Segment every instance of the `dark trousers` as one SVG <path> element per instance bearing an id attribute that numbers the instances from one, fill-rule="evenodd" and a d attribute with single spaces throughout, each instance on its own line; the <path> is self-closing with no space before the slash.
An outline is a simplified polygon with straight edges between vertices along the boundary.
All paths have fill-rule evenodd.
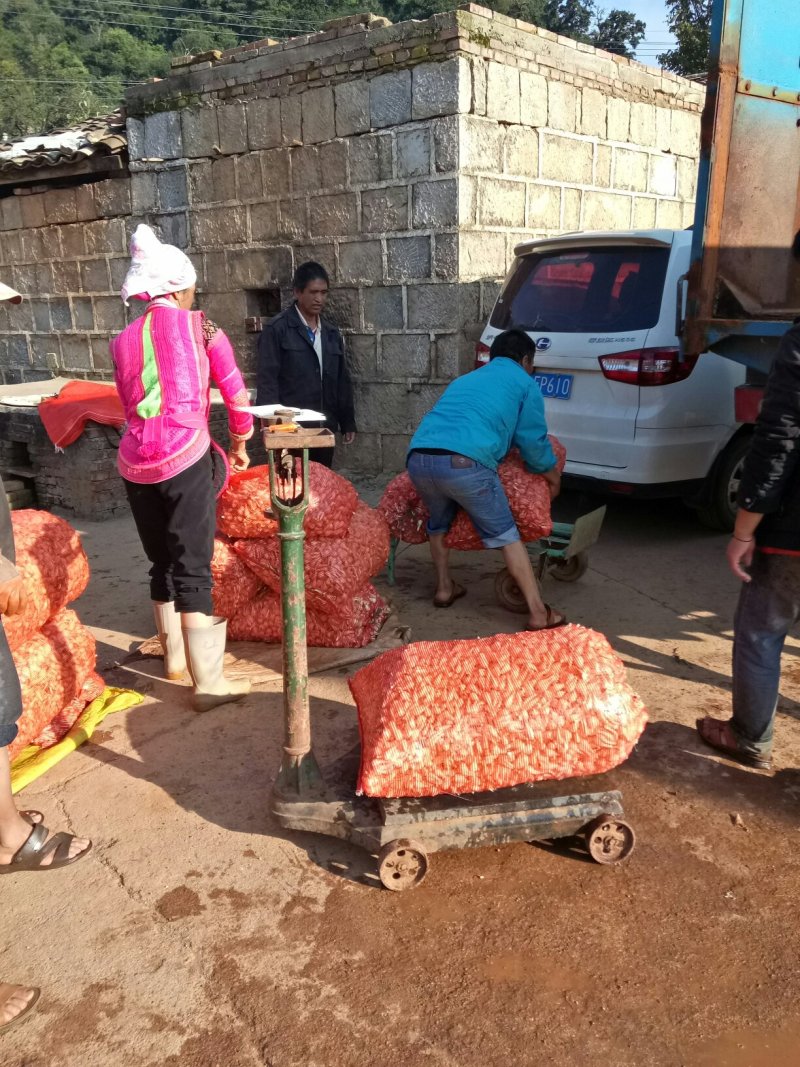
<path id="1" fill-rule="evenodd" d="M 20 684 L 16 669 L 2 625 L 0 622 L 0 748 L 5 748 L 13 742 L 18 732 L 17 722 L 22 713 L 22 704 Z"/>
<path id="2" fill-rule="evenodd" d="M 213 614 L 211 562 L 213 554 L 216 523 L 216 498 L 212 455 L 209 450 L 200 460 L 176 476 L 159 483 L 146 485 L 125 481 L 126 490 L 143 548 L 152 565 L 150 572 L 150 591 L 152 600 L 160 602 L 174 602 L 177 611 Z"/>

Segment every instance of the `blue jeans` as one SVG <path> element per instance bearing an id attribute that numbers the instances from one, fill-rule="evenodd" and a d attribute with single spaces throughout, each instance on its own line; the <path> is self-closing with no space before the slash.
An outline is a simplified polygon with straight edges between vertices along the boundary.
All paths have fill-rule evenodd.
<path id="1" fill-rule="evenodd" d="M 18 731 L 17 722 L 22 713 L 22 705 L 20 683 L 4 630 L 0 621 L 0 748 L 5 748 L 16 738 Z"/>
<path id="2" fill-rule="evenodd" d="M 429 511 L 428 535 L 445 534 L 450 528 L 460 506 L 469 516 L 486 548 L 499 548 L 521 540 L 504 490 L 497 472 L 463 456 L 437 455 L 411 452 L 407 465 L 410 478 Z"/>
<path id="3" fill-rule="evenodd" d="M 750 582 L 742 585 L 734 622 L 733 673 L 733 717 L 731 725 L 743 750 L 757 755 L 769 755 L 772 745 L 774 720 L 780 685 L 781 656 L 788 630 L 800 620 L 800 558 L 755 552 Z"/>

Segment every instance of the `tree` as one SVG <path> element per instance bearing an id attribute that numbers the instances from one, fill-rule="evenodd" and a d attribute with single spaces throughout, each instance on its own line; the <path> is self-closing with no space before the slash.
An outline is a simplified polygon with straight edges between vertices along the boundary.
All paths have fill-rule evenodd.
<path id="1" fill-rule="evenodd" d="M 677 43 L 675 48 L 658 56 L 659 61 L 665 68 L 687 77 L 706 73 L 709 65 L 711 12 L 712 0 L 667 0 L 668 18 L 669 29 L 676 38 Z"/>
<path id="2" fill-rule="evenodd" d="M 613 8 L 607 15 L 598 12 L 596 25 L 591 42 L 597 47 L 619 55 L 633 57 L 646 32 L 646 24 L 630 12 Z"/>

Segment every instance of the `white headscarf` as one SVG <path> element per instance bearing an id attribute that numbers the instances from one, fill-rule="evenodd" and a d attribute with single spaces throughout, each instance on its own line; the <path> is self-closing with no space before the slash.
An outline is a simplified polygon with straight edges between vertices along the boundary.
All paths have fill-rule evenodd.
<path id="1" fill-rule="evenodd" d="M 130 243 L 131 264 L 121 290 L 121 297 L 127 307 L 129 298 L 151 299 L 183 290 L 195 285 L 197 280 L 196 272 L 191 262 L 184 252 L 174 246 L 162 244 L 149 226 L 141 223 L 132 235 Z"/>

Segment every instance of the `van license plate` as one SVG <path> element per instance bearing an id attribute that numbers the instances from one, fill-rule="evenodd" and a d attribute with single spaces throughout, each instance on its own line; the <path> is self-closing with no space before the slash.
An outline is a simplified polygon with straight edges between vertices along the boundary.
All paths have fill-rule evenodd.
<path id="1" fill-rule="evenodd" d="M 561 399 L 570 399 L 574 375 L 542 373 L 535 373 L 533 377 L 539 387 L 544 398 Z"/>

